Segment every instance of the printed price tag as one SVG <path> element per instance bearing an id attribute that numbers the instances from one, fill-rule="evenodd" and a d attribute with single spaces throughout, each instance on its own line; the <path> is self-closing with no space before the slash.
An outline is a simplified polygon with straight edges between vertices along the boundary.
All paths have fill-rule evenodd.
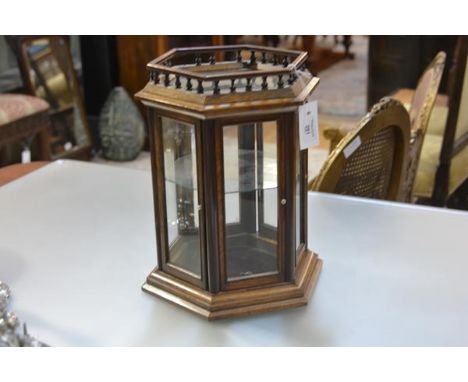
<path id="1" fill-rule="evenodd" d="M 347 158 L 350 156 L 358 149 L 362 142 L 359 136 L 358 136 L 349 143 L 343 151 L 345 158 Z"/>
<path id="2" fill-rule="evenodd" d="M 21 154 L 21 162 L 24 163 L 30 163 L 31 161 L 31 150 L 30 152 L 29 148 L 24 148 Z"/>
<path id="3" fill-rule="evenodd" d="M 311 101 L 309 100 L 303 105 L 299 107 L 299 134 L 300 150 L 303 150 L 319 144 L 318 117 L 318 105 L 317 101 Z"/>

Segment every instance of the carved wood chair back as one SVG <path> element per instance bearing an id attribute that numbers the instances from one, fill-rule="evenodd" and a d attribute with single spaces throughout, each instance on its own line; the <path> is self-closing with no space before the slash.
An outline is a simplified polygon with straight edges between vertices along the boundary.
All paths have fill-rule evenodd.
<path id="1" fill-rule="evenodd" d="M 400 102 L 389 98 L 382 98 L 358 124 L 356 128 L 348 133 L 335 148 L 329 156 L 322 169 L 309 188 L 314 191 L 325 192 L 387 200 L 399 200 L 407 159 L 410 134 L 410 127 L 409 114 Z"/>
<path id="2" fill-rule="evenodd" d="M 419 79 L 411 101 L 409 111 L 412 130 L 420 129 L 425 130 L 427 127 L 432 109 L 436 99 L 445 64 L 446 56 L 445 52 L 439 52 L 433 59 Z"/>
<path id="3" fill-rule="evenodd" d="M 404 200 L 411 202 L 414 184 L 415 180 L 423 143 L 433 108 L 435 103 L 445 64 L 446 54 L 440 51 L 431 62 L 422 75 L 414 92 L 409 110 L 411 128 L 410 151 L 405 183 L 404 187 L 405 191 Z"/>

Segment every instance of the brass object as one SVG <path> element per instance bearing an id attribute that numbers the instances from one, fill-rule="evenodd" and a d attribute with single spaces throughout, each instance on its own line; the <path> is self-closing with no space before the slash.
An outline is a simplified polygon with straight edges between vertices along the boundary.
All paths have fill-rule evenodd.
<path id="1" fill-rule="evenodd" d="M 148 110 L 157 242 L 158 265 L 148 276 L 142 290 L 179 305 L 211 320 L 270 311 L 305 305 L 318 277 L 321 266 L 318 256 L 307 249 L 307 150 L 299 151 L 298 110 L 320 81 L 305 68 L 307 53 L 247 45 L 172 49 L 147 65 L 150 81 L 137 95 Z"/>

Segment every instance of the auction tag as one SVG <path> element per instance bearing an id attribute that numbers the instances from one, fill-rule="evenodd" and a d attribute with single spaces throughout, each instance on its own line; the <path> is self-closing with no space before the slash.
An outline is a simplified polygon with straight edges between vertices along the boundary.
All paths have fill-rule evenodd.
<path id="1" fill-rule="evenodd" d="M 30 163 L 31 161 L 31 150 L 30 152 L 29 148 L 24 148 L 21 154 L 21 162 L 24 163 Z"/>
<path id="2" fill-rule="evenodd" d="M 300 150 L 303 150 L 319 144 L 318 117 L 318 105 L 317 101 L 306 101 L 306 103 L 299 107 L 299 134 Z"/>
<path id="3" fill-rule="evenodd" d="M 360 146 L 362 142 L 359 136 L 358 136 L 350 142 L 343 151 L 345 158 L 347 158 L 353 154 Z"/>

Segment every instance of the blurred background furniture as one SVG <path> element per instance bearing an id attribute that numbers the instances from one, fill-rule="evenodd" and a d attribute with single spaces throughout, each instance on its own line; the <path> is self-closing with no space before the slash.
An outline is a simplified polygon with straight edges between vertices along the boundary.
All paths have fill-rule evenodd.
<path id="1" fill-rule="evenodd" d="M 404 201 L 409 202 L 413 202 L 413 190 L 423 144 L 428 127 L 433 108 L 435 103 L 445 64 L 446 53 L 439 52 L 422 75 L 414 92 L 408 109 L 410 117 L 411 131 L 409 159 L 406 171 L 404 189 Z"/>
<path id="2" fill-rule="evenodd" d="M 468 175 L 468 69 L 467 61 L 468 47 L 468 37 L 464 36 L 459 38 L 456 53 L 449 77 L 448 105 L 436 106 L 431 119 L 422 152 L 414 190 L 414 195 L 423 202 L 436 206 L 446 206 L 451 196 L 456 196 L 458 189 L 462 198 L 459 202 L 464 204 L 464 208 L 467 208 L 467 195 L 466 186 Z"/>
<path id="3" fill-rule="evenodd" d="M 429 123 L 431 115 L 436 99 L 444 68 L 446 56 L 444 52 L 439 52 L 422 74 L 419 80 L 416 90 L 404 89 L 396 92 L 396 95 L 401 95 L 403 102 L 412 99 L 409 104 L 404 104 L 408 108 L 411 128 L 411 135 L 407 166 L 404 173 L 404 183 L 402 186 L 404 194 L 401 200 L 411 202 L 413 189 L 424 139 Z M 339 127 L 329 126 L 325 128 L 324 134 L 330 141 L 330 150 L 334 149 L 348 132 L 354 128 L 351 124 L 346 124 Z"/>
<path id="4" fill-rule="evenodd" d="M 256 36 L 248 35 L 242 36 L 217 36 L 223 39 L 226 44 L 234 44 L 245 43 L 257 45 L 270 46 L 279 47 L 285 49 L 306 51 L 309 55 L 307 63 L 307 67 L 312 73 L 316 74 L 336 63 L 344 59 L 354 59 L 354 54 L 349 50 L 353 42 L 352 36 L 348 35 L 340 36 L 336 35 L 332 36 L 328 35 L 317 36 L 313 35 L 258 35 Z"/>
<path id="5" fill-rule="evenodd" d="M 7 39 L 17 58 L 23 82 L 28 92 L 47 101 L 50 106 L 49 112 L 51 123 L 49 145 L 52 159 L 67 157 L 79 159 L 90 159 L 93 141 L 87 120 L 80 88 L 75 71 L 67 38 L 60 36 L 8 36 Z"/>
<path id="6" fill-rule="evenodd" d="M 133 69 L 137 65 L 141 68 L 162 50 L 180 46 L 231 44 L 240 38 L 254 38 L 256 44 L 277 45 L 294 49 L 306 49 L 314 58 L 313 63 L 318 64 L 321 83 L 316 94 L 319 101 L 320 145 L 309 150 L 309 168 L 311 177 L 316 176 L 327 156 L 329 136 L 324 131 L 326 126 L 339 126 L 352 123 L 353 128 L 370 107 L 383 96 L 398 91 L 392 96 L 410 106 L 414 90 L 422 72 L 437 52 L 443 49 L 447 54 L 446 62 L 453 62 L 454 50 L 458 36 L 352 36 L 352 52 L 355 56 L 354 60 L 343 59 L 334 61 L 333 57 L 345 56 L 344 36 L 285 36 L 281 35 L 249 36 L 109 36 L 66 36 L 73 55 L 75 72 L 84 89 L 86 107 L 93 135 L 94 148 L 99 149 L 98 117 L 105 100 L 114 87 L 121 85 L 132 95 L 131 88 L 138 89 L 145 85 L 144 71 Z M 0 36 L 0 89 L 21 92 L 26 88 L 21 81 L 13 53 L 6 43 L 5 36 Z M 439 137 L 443 135 L 448 112 L 447 83 L 449 78 L 445 75 L 451 65 L 446 65 L 424 142 L 421 157 L 429 147 L 434 126 L 439 126 L 440 132 Z M 144 151 L 134 160 L 119 165 L 149 170 L 149 157 Z M 1 164 L 14 163 L 3 160 L 14 151 L 8 145 L 2 152 Z M 418 196 L 418 202 L 429 203 L 429 196 Z M 37 151 L 37 142 L 33 142 L 32 149 Z M 454 191 L 451 195 L 457 196 L 459 192 Z M 452 197 L 446 204 L 451 205 Z M 93 160 L 102 160 L 96 156 Z M 142 77 L 137 81 L 136 76 Z"/>
<path id="7" fill-rule="evenodd" d="M 369 35 L 368 63 L 367 70 L 368 74 L 367 89 L 367 107 L 369 108 L 380 99 L 402 88 L 415 88 L 422 73 L 439 51 L 444 51 L 447 55 L 446 62 L 452 62 L 458 36 L 427 36 Z M 440 93 L 447 94 L 447 80 L 448 68 L 446 66 L 440 87 Z"/>
<path id="8" fill-rule="evenodd" d="M 158 57 L 172 48 L 183 46 L 189 47 L 194 46 L 223 45 L 222 36 L 181 36 L 153 35 L 151 36 L 116 36 L 116 47 L 118 67 L 118 76 L 120 85 L 124 87 L 131 95 L 135 94 L 143 88 L 148 81 L 148 75 L 146 71 L 141 69 L 146 68 L 146 64 L 155 58 Z M 144 116 L 145 114 L 143 107 L 138 102 L 138 106 Z M 135 70 L 128 70 L 128 68 L 135 68 Z"/>
<path id="9" fill-rule="evenodd" d="M 325 192 L 387 200 L 400 200 L 407 160 L 410 133 L 409 114 L 401 103 L 390 98 L 384 98 L 372 108 L 370 112 L 361 120 L 357 127 L 348 133 L 333 150 L 316 179 L 311 183 L 309 189 L 313 191 Z"/>
<path id="10" fill-rule="evenodd" d="M 344 59 L 354 59 L 354 55 L 350 50 L 352 43 L 352 36 L 348 35 L 338 36 L 325 36 L 303 35 L 301 36 L 294 36 L 296 40 L 300 39 L 301 41 L 299 48 L 301 50 L 307 51 L 309 55 L 308 66 L 309 70 L 313 73 L 318 73 L 336 63 Z M 343 50 L 336 49 L 337 47 L 343 45 Z M 328 38 L 333 41 L 328 44 Z M 298 49 L 294 45 L 292 48 Z"/>
<path id="11" fill-rule="evenodd" d="M 25 149 L 30 150 L 32 140 L 37 134 L 39 143 L 39 151 L 38 155 L 39 159 L 46 160 L 50 158 L 50 153 L 48 144 L 49 140 L 49 135 L 48 131 L 50 122 L 48 113 L 49 107 L 48 103 L 39 98 L 20 94 L 0 94 L 0 150 L 10 144 L 15 143 L 19 143 Z"/>

